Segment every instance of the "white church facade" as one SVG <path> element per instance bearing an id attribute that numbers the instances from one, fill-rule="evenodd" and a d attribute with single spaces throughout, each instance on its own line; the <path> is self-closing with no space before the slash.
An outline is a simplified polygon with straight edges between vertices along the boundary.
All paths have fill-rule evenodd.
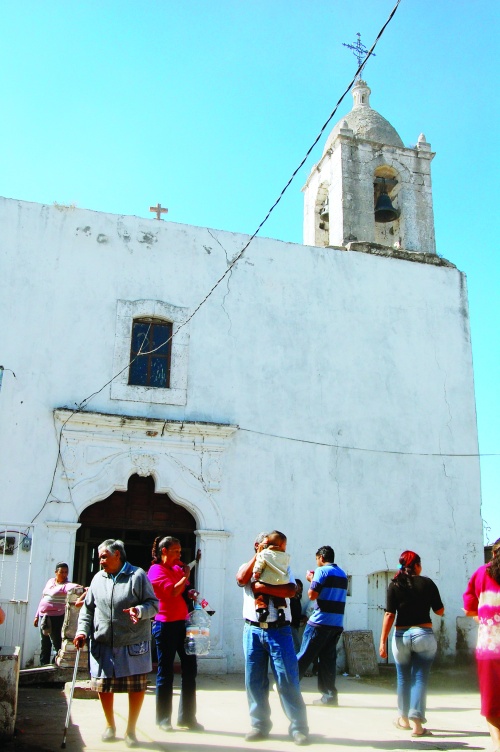
<path id="1" fill-rule="evenodd" d="M 201 548 L 196 585 L 213 607 L 211 654 L 202 661 L 202 671 L 238 671 L 243 667 L 241 597 L 234 578 L 239 565 L 250 558 L 255 534 L 275 527 L 286 532 L 294 576 L 304 579 L 319 545 L 331 544 L 350 579 L 345 629 L 373 629 L 377 641 L 385 599 L 385 587 L 404 549 L 414 549 L 422 556 L 423 572 L 437 581 L 447 610 L 438 631 L 442 655 L 454 655 L 462 593 L 470 575 L 482 560 L 479 461 L 466 278 L 453 264 L 436 254 L 430 171 L 433 154 L 423 135 L 414 148 L 406 148 L 393 127 L 370 106 L 368 86 L 356 83 L 353 109 L 334 129 L 305 186 L 304 245 L 257 238 L 201 308 L 196 308 L 249 239 L 245 235 L 161 221 L 0 198 L 3 279 L 0 414 L 0 602 L 8 616 L 0 642 L 23 645 L 23 665 L 36 664 L 39 639 L 32 622 L 43 587 L 58 561 L 67 561 L 74 580 L 87 585 L 95 568 L 95 546 L 106 537 L 123 537 L 131 562 L 147 568 L 154 536 L 172 533 L 181 539 L 186 558 Z"/>

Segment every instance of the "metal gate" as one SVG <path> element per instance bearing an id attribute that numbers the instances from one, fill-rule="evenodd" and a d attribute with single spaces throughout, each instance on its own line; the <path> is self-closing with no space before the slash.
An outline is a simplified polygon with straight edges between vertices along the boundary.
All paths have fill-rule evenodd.
<path id="1" fill-rule="evenodd" d="M 0 630 L 0 640 L 3 646 L 23 646 L 25 633 L 28 604 L 28 597 L 32 564 L 34 526 L 20 523 L 0 523 L 0 604 L 6 615 L 6 619 Z"/>
<path id="2" fill-rule="evenodd" d="M 375 645 L 378 646 L 379 641 L 382 629 L 382 624 L 386 606 L 386 595 L 388 585 L 396 573 L 394 570 L 376 572 L 368 576 L 368 628 L 372 630 L 374 638 Z M 394 659 L 392 654 L 391 637 L 389 637 L 388 644 L 388 659 L 384 659 L 378 656 L 378 649 L 376 650 L 379 663 L 394 663 Z"/>

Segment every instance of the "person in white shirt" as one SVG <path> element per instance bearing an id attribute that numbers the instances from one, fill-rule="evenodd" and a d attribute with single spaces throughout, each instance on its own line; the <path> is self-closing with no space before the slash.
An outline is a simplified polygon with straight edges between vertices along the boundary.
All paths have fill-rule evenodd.
<path id="1" fill-rule="evenodd" d="M 290 624 L 290 610 L 288 599 L 295 594 L 296 582 L 289 571 L 290 584 L 275 586 L 271 591 L 266 584 L 257 582 L 254 586 L 257 591 L 270 593 L 287 599 L 284 611 L 285 620 L 283 624 L 278 622 L 278 612 L 273 603 L 269 603 L 269 614 L 266 622 L 255 621 L 255 604 L 251 584 L 253 570 L 258 552 L 264 549 L 267 543 L 266 534 L 262 533 L 256 538 L 254 545 L 255 553 L 251 560 L 241 565 L 236 576 L 237 584 L 243 588 L 243 616 L 245 620 L 243 638 L 243 645 L 245 657 L 245 682 L 250 713 L 251 729 L 244 739 L 250 742 L 263 740 L 268 737 L 272 726 L 269 699 L 269 684 L 268 671 L 270 662 L 284 711 L 290 721 L 289 732 L 295 744 L 299 746 L 308 744 L 308 729 L 306 707 L 300 691 L 298 667 Z"/>

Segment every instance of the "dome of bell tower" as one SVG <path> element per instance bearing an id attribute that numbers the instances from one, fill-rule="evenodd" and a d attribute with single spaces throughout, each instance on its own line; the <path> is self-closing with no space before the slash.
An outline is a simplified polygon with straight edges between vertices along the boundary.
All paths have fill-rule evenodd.
<path id="1" fill-rule="evenodd" d="M 351 111 L 337 123 L 327 139 L 323 153 L 327 152 L 331 147 L 341 129 L 348 128 L 353 131 L 355 137 L 391 146 L 404 147 L 403 141 L 393 126 L 375 110 L 371 108 L 369 100 L 371 91 L 365 81 L 358 80 L 352 90 L 354 103 Z"/>

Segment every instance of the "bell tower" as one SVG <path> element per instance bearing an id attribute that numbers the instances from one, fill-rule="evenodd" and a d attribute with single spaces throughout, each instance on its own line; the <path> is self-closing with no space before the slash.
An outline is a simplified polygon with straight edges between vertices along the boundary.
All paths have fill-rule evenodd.
<path id="1" fill-rule="evenodd" d="M 400 137 L 391 124 L 370 106 L 370 89 L 364 80 L 358 79 L 353 88 L 353 108 L 334 128 L 328 137 L 321 159 L 312 169 L 304 188 L 304 245 L 345 247 L 349 242 L 366 242 L 421 253 L 436 254 L 430 165 L 434 154 L 422 133 L 414 147 L 405 147 Z"/>

